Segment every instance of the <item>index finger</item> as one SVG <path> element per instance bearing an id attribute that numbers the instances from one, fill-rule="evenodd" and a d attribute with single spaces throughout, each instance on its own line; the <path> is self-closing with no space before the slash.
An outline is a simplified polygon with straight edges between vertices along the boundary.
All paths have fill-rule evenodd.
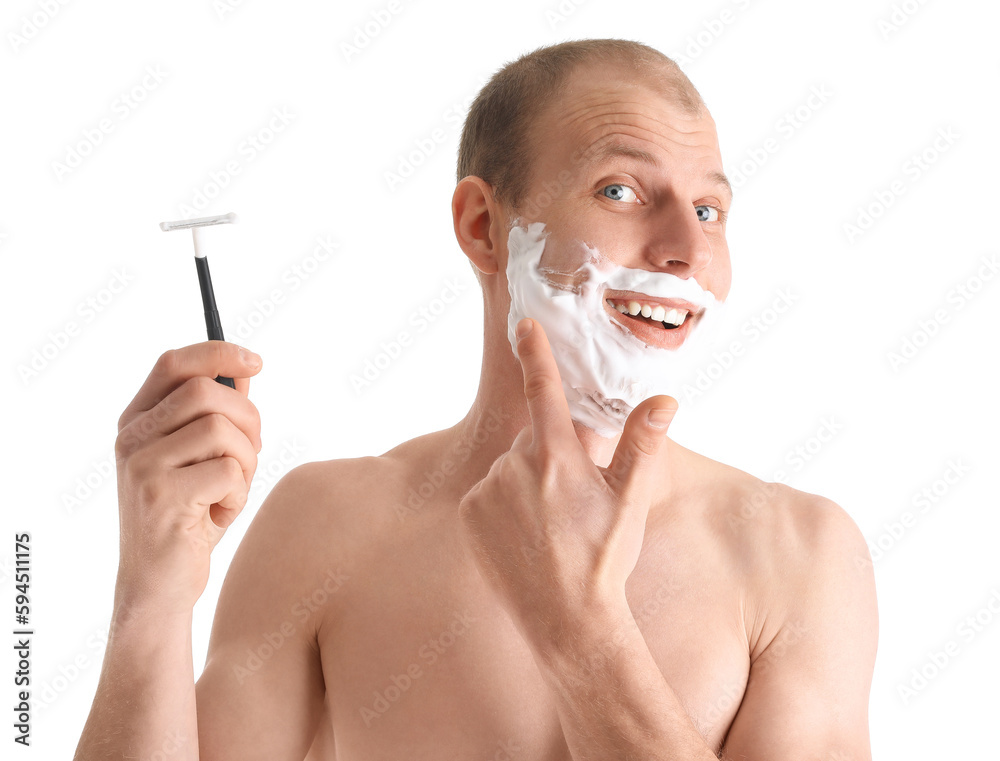
<path id="1" fill-rule="evenodd" d="M 258 373 L 262 366 L 261 358 L 253 352 L 226 341 L 210 340 L 181 348 L 164 352 L 159 358 L 140 389 L 123 414 L 123 419 L 153 408 L 172 391 L 190 378 L 201 376 L 215 377 L 220 376 L 237 379 L 248 378 Z M 235 385 L 243 393 L 249 386 L 236 380 Z"/>
<path id="2" fill-rule="evenodd" d="M 529 318 L 524 318 L 518 324 L 517 354 L 521 363 L 524 380 L 524 391 L 532 424 L 532 442 L 547 444 L 563 443 L 569 441 L 578 442 L 556 362 L 544 330 L 538 322 Z M 521 335 L 526 325 L 530 331 Z"/>

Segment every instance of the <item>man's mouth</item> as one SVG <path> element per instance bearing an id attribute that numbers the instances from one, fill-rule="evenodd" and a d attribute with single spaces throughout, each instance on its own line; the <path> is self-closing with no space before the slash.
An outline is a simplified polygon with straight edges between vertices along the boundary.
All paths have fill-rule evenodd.
<path id="1" fill-rule="evenodd" d="M 661 348 L 676 349 L 682 345 L 690 332 L 692 325 L 701 315 L 703 309 L 680 299 L 656 299 L 638 294 L 604 296 L 605 307 L 612 319 L 648 345 Z"/>
<path id="2" fill-rule="evenodd" d="M 633 300 L 623 300 L 610 298 L 605 301 L 620 313 L 658 324 L 665 329 L 671 330 L 679 328 L 691 313 L 686 309 L 675 307 L 666 307 L 662 304 Z"/>

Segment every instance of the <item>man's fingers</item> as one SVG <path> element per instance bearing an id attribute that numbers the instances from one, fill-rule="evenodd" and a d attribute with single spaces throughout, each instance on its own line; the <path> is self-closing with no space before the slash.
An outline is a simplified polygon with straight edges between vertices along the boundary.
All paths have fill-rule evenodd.
<path id="1" fill-rule="evenodd" d="M 524 378 L 524 391 L 532 423 L 532 442 L 543 443 L 547 441 L 555 442 L 571 438 L 577 441 L 557 366 L 544 330 L 538 322 L 529 318 L 524 318 L 517 325 L 517 351 Z"/>
<path id="2" fill-rule="evenodd" d="M 126 422 L 139 413 L 153 408 L 174 389 L 185 381 L 196 376 L 246 378 L 254 375 L 261 370 L 261 361 L 258 355 L 235 344 L 223 341 L 206 341 L 175 350 L 169 350 L 160 356 L 143 385 L 123 414 L 121 420 Z"/>
<path id="3" fill-rule="evenodd" d="M 515 451 L 519 449 L 529 449 L 532 443 L 532 427 L 530 424 L 523 427 L 517 435 L 509 448 L 510 451 Z"/>
<path id="4" fill-rule="evenodd" d="M 622 435 L 607 471 L 611 477 L 612 485 L 619 495 L 647 500 L 651 498 L 658 453 L 666 437 L 666 432 L 678 408 L 678 402 L 670 396 L 660 395 L 646 400 L 634 409 L 626 421 Z"/>

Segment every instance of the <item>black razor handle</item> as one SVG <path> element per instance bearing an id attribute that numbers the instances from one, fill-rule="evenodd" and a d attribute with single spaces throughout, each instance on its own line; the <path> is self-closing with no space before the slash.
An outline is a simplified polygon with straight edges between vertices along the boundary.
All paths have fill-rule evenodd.
<path id="1" fill-rule="evenodd" d="M 206 257 L 196 257 L 195 258 L 204 310 L 207 330 L 209 340 L 215 340 L 224 341 L 224 335 L 216 305 L 208 262 Z M 216 376 L 215 381 L 234 389 L 235 385 L 232 378 L 221 376 Z"/>

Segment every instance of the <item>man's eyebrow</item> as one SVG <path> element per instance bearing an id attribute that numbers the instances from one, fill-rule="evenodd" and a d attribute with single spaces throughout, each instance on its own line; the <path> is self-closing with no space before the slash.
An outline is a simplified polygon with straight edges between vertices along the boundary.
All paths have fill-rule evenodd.
<path id="1" fill-rule="evenodd" d="M 646 151 L 618 142 L 607 142 L 586 156 L 585 164 L 598 165 L 617 157 L 632 158 L 651 166 L 660 167 L 660 162 L 656 157 Z M 705 178 L 715 185 L 724 187 L 731 200 L 733 196 L 731 183 L 723 172 L 713 170 L 706 174 Z"/>
<path id="2" fill-rule="evenodd" d="M 623 157 L 632 158 L 653 166 L 659 166 L 659 161 L 651 154 L 640 149 L 617 142 L 610 141 L 605 143 L 585 156 L 585 163 L 593 165 L 603 163 L 615 157 Z"/>
<path id="3" fill-rule="evenodd" d="M 713 184 L 725 187 L 731 201 L 733 193 L 730 182 L 727 177 L 723 172 L 715 171 L 713 170 L 706 175 L 706 179 L 710 180 Z"/>

